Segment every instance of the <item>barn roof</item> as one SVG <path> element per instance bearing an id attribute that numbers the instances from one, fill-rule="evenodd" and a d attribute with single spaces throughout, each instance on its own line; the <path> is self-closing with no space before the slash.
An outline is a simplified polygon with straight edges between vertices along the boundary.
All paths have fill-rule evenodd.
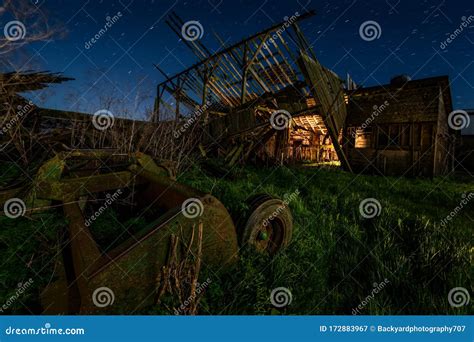
<path id="1" fill-rule="evenodd" d="M 441 76 L 439 77 L 428 78 L 409 81 L 403 84 L 391 84 L 358 89 L 351 94 L 348 112 L 347 125 L 359 125 L 369 120 L 370 122 L 377 123 L 431 122 L 437 120 L 440 106 L 444 106 L 446 113 L 452 112 L 452 102 L 450 90 L 450 84 L 448 76 Z"/>

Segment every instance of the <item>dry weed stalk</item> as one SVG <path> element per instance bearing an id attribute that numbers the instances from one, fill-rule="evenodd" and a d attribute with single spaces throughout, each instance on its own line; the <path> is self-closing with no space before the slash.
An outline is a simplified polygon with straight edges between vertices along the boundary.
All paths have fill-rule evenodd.
<path id="1" fill-rule="evenodd" d="M 173 307 L 174 313 L 178 312 L 184 315 L 197 315 L 199 303 L 203 293 L 202 291 L 197 291 L 199 274 L 201 268 L 202 250 L 203 226 L 201 222 L 198 226 L 197 247 L 196 256 L 192 251 L 195 235 L 195 227 L 193 227 L 192 235 L 187 246 L 179 243 L 179 238 L 173 234 L 171 238 L 170 248 L 166 265 L 162 267 L 161 271 L 157 277 L 158 290 L 156 303 L 160 304 L 163 296 L 167 293 L 177 298 L 182 305 L 178 309 Z M 182 253 L 178 250 L 180 246 L 186 250 Z M 178 255 L 182 255 L 181 259 Z"/>
<path id="2" fill-rule="evenodd" d="M 177 168 L 180 168 L 189 155 L 194 151 L 197 141 L 199 140 L 198 129 L 190 130 L 188 134 L 178 139 L 174 138 L 173 134 L 176 124 L 170 121 L 156 123 L 152 123 L 140 121 L 124 120 L 116 119 L 113 126 L 103 131 L 95 129 L 91 123 L 76 124 L 72 125 L 70 136 L 71 136 L 70 146 L 74 148 L 88 148 L 99 149 L 103 148 L 114 149 L 119 153 L 123 153 L 127 154 L 139 151 L 150 155 L 160 161 L 170 160 L 174 162 Z"/>

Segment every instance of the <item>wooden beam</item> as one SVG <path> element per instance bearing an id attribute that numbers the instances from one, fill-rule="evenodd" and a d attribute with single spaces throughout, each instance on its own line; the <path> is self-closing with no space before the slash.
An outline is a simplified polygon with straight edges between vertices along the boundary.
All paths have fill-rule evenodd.
<path id="1" fill-rule="evenodd" d="M 255 34 L 236 43 L 215 54 L 204 60 L 197 63 L 167 79 L 164 83 L 176 78 L 192 69 L 193 69 L 199 66 L 204 65 L 208 63 L 214 59 L 222 55 L 230 52 L 236 48 L 241 46 L 247 42 L 266 34 L 278 30 L 283 25 L 287 24 L 287 21 L 283 21 L 267 29 Z M 297 18 L 294 22 L 289 25 L 291 26 L 295 25 L 299 21 L 306 19 L 315 15 L 315 11 L 309 11 L 304 13 Z"/>
<path id="2" fill-rule="evenodd" d="M 247 89 L 246 87 L 247 85 L 248 65 L 248 45 L 249 44 L 245 43 L 244 48 L 244 52 L 242 60 L 242 66 L 243 64 L 242 72 L 243 78 L 242 76 L 241 91 L 241 99 L 240 103 L 243 104 L 245 101 Z"/>

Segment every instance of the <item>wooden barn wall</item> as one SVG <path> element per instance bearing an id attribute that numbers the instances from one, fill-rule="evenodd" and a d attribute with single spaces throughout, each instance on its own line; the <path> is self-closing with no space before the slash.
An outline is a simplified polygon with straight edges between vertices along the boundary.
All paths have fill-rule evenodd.
<path id="1" fill-rule="evenodd" d="M 405 125 L 396 124 L 376 125 L 372 125 L 370 137 L 366 137 L 364 144 L 359 144 L 356 140 L 348 138 L 344 148 L 347 157 L 354 171 L 359 172 L 376 173 L 391 176 L 401 175 L 414 176 L 422 175 L 427 176 L 432 176 L 434 167 L 434 144 L 436 132 L 436 123 L 415 123 L 417 124 Z M 391 146 L 389 145 L 383 145 L 380 137 L 388 131 L 396 129 L 400 132 L 403 127 L 406 138 L 399 137 L 400 144 Z M 346 137 L 350 137 L 351 133 L 347 132 Z M 401 141 L 407 139 L 402 145 Z M 350 130 L 355 129 L 352 126 Z"/>
<path id="2" fill-rule="evenodd" d="M 369 118 L 372 123 L 407 123 L 421 121 L 437 121 L 438 117 L 438 101 L 432 101 L 438 97 L 434 96 L 432 91 L 427 92 L 421 91 L 409 92 L 405 91 L 395 95 L 393 100 L 387 94 L 371 95 L 370 98 L 357 98 L 351 99 L 350 108 L 350 115 L 347 121 L 347 125 L 356 125 L 364 123 Z M 375 111 L 374 106 L 380 107 L 386 103 L 384 110 L 380 110 L 379 114 Z"/>
<path id="3" fill-rule="evenodd" d="M 358 173 L 372 173 L 381 174 L 389 176 L 416 176 L 420 175 L 427 176 L 432 176 L 433 172 L 433 153 L 428 151 L 390 150 L 380 150 L 372 148 L 358 149 L 350 148 L 347 153 L 348 159 L 354 171 Z"/>
<path id="4" fill-rule="evenodd" d="M 363 88 L 357 91 L 351 95 L 348 111 L 346 126 L 355 126 L 360 125 L 370 118 L 372 123 L 408 123 L 422 121 L 438 121 L 439 106 L 438 97 L 441 96 L 445 111 L 449 113 L 452 109 L 451 98 L 449 88 L 449 81 L 447 77 L 435 78 L 408 82 L 403 87 L 399 87 L 391 85 L 381 87 Z M 385 108 L 379 113 L 372 115 L 375 111 L 374 106 L 380 107 L 385 105 Z"/>
<path id="5" fill-rule="evenodd" d="M 447 173 L 453 164 L 451 158 L 453 146 L 449 129 L 447 123 L 447 117 L 452 108 L 449 86 L 449 81 L 447 77 L 440 77 L 431 79 L 407 82 L 403 87 L 389 86 L 361 89 L 352 94 L 349 106 L 349 111 L 346 123 L 346 141 L 344 148 L 348 159 L 355 172 L 378 172 L 387 175 L 412 175 L 435 176 Z M 357 133 L 357 139 L 350 138 L 355 129 Z M 379 131 L 386 131 L 387 138 L 380 134 Z M 384 143 L 387 139 L 393 143 Z M 394 132 L 401 133 L 398 137 Z"/>
<path id="6" fill-rule="evenodd" d="M 443 97 L 441 95 L 441 91 L 440 89 L 439 106 L 439 112 L 437 124 L 435 147 L 434 156 L 434 169 L 433 174 L 436 176 L 445 174 L 449 172 L 453 166 L 454 146 L 450 140 L 449 135 L 448 119 L 448 115 Z"/>

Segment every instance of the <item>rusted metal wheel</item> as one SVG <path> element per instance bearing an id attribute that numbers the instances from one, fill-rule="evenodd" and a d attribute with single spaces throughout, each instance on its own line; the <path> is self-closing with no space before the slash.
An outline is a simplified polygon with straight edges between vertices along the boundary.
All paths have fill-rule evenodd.
<path id="1" fill-rule="evenodd" d="M 250 209 L 250 214 L 244 225 L 240 235 L 242 246 L 248 245 L 259 252 L 266 253 L 273 255 L 288 245 L 291 239 L 293 227 L 292 215 L 290 210 L 286 203 L 279 199 L 270 196 L 266 194 L 260 194 L 250 198 L 248 202 Z"/>

